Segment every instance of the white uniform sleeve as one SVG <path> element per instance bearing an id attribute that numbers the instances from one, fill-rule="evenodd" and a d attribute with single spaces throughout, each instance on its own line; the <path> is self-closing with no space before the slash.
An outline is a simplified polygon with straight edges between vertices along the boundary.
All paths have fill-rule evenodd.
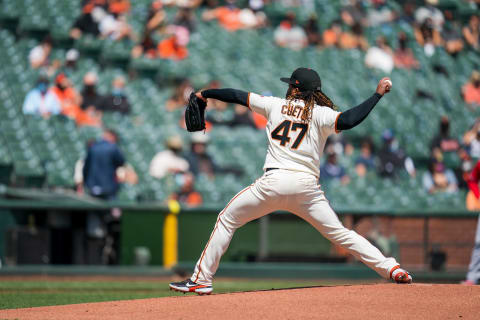
<path id="1" fill-rule="evenodd" d="M 335 133 L 339 133 L 340 132 L 337 128 L 337 123 L 339 115 L 340 117 L 341 112 L 334 111 L 334 110 L 328 107 L 320 107 L 317 113 L 316 112 L 317 117 L 317 121 L 318 125 L 320 128 L 327 136 L 335 132 Z"/>
<path id="2" fill-rule="evenodd" d="M 255 112 L 260 114 L 268 118 L 273 106 L 280 100 L 279 98 L 268 96 L 263 96 L 253 93 L 249 93 L 248 95 L 247 106 Z"/>

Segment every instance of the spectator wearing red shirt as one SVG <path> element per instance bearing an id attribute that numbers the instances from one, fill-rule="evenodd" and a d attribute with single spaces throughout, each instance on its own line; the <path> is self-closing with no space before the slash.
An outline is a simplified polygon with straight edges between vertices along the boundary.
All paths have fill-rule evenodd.
<path id="1" fill-rule="evenodd" d="M 187 45 L 189 41 L 189 32 L 187 28 L 178 26 L 173 26 L 174 34 L 168 38 L 160 42 L 157 47 L 159 57 L 163 59 L 179 60 L 183 60 L 188 56 L 188 52 Z"/>
<path id="2" fill-rule="evenodd" d="M 480 191 L 479 187 L 480 177 L 480 159 L 476 164 L 468 178 L 468 179 L 467 183 L 469 188 L 477 199 L 480 199 Z"/>
<path id="3" fill-rule="evenodd" d="M 229 31 L 235 31 L 242 28 L 243 25 L 240 19 L 240 10 L 235 4 L 235 0 L 227 0 L 227 5 L 219 7 L 215 9 L 206 11 L 204 12 L 202 17 L 204 21 L 208 21 L 212 20 L 217 19 L 220 25 L 225 29 Z"/>
<path id="4" fill-rule="evenodd" d="M 66 116 L 75 120 L 77 119 L 81 110 L 79 106 L 80 104 L 81 98 L 77 91 L 73 87 L 69 79 L 64 73 L 61 73 L 56 76 L 54 85 L 49 89 L 52 94 L 54 94 L 61 106 L 61 113 Z"/>
<path id="5" fill-rule="evenodd" d="M 439 131 L 437 135 L 433 139 L 431 143 L 431 149 L 438 148 L 443 152 L 455 152 L 459 149 L 460 145 L 457 139 L 450 136 L 450 122 L 448 116 L 442 116 L 439 126 Z"/>
<path id="6" fill-rule="evenodd" d="M 466 83 L 462 88 L 463 97 L 465 102 L 470 105 L 480 106 L 480 72 L 478 71 L 473 71 L 469 82 Z"/>
<path id="7" fill-rule="evenodd" d="M 408 40 L 407 35 L 403 32 L 398 33 L 398 46 L 394 53 L 394 63 L 396 68 L 400 68 L 409 69 L 415 68 L 415 69 L 419 68 L 419 63 L 416 59 L 411 48 L 408 47 Z"/>
<path id="8" fill-rule="evenodd" d="M 109 6 L 108 11 L 114 15 L 116 16 L 128 13 L 130 10 L 130 1 L 128 0 L 110 0 L 109 2 Z"/>
<path id="9" fill-rule="evenodd" d="M 195 190 L 194 183 L 194 177 L 192 173 L 188 172 L 186 173 L 181 173 L 176 175 L 175 179 L 180 186 L 179 190 L 171 195 L 171 198 L 176 200 L 182 204 L 187 206 L 191 208 L 200 206 L 203 202 L 201 194 Z"/>

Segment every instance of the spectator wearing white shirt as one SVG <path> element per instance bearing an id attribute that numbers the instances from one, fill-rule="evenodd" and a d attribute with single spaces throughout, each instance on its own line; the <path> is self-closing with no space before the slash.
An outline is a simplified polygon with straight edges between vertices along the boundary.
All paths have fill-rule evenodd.
<path id="1" fill-rule="evenodd" d="M 392 49 L 387 45 L 385 37 L 378 37 L 376 41 L 376 46 L 369 48 L 366 54 L 365 59 L 365 63 L 367 67 L 374 68 L 381 70 L 387 73 L 391 73 L 394 67 L 394 57 Z"/>
<path id="2" fill-rule="evenodd" d="M 282 47 L 286 47 L 295 50 L 300 50 L 308 45 L 308 41 L 307 36 L 305 32 L 301 27 L 297 25 L 294 12 L 288 12 L 285 20 L 281 22 L 279 26 L 275 29 L 274 34 L 274 40 L 277 45 Z"/>
<path id="3" fill-rule="evenodd" d="M 42 42 L 30 50 L 28 58 L 30 63 L 30 66 L 34 69 L 36 69 L 44 67 L 48 67 L 49 63 L 49 58 L 52 47 L 52 40 L 48 35 Z"/>
<path id="4" fill-rule="evenodd" d="M 189 168 L 189 165 L 186 159 L 184 159 L 181 155 L 183 144 L 181 138 L 178 136 L 172 136 L 167 139 L 166 144 L 167 150 L 162 151 L 156 154 L 152 160 L 150 164 L 149 172 L 152 177 L 159 179 L 163 178 L 169 174 L 173 174 L 181 172 L 187 172 Z"/>
<path id="5" fill-rule="evenodd" d="M 98 24 L 98 28 L 100 32 L 101 37 L 106 38 L 110 38 L 114 40 L 120 40 L 124 38 L 129 38 L 134 40 L 133 32 L 130 26 L 127 22 L 125 15 L 120 15 L 116 18 L 112 15 L 107 13 L 103 8 L 99 7 L 95 7 L 92 11 L 91 15 L 94 21 Z"/>
<path id="6" fill-rule="evenodd" d="M 385 0 L 372 0 L 373 7 L 369 10 L 367 18 L 369 26 L 376 27 L 393 21 L 395 17 L 393 10 L 387 5 Z"/>
<path id="7" fill-rule="evenodd" d="M 37 83 L 36 87 L 31 90 L 26 96 L 23 105 L 23 114 L 39 115 L 45 118 L 49 118 L 52 114 L 55 115 L 59 114 L 61 110 L 61 106 L 58 100 L 53 92 L 48 90 L 48 80 L 44 78 L 40 78 Z"/>
<path id="8" fill-rule="evenodd" d="M 424 23 L 426 19 L 431 19 L 433 26 L 437 31 L 441 31 L 444 23 L 444 15 L 439 9 L 434 6 L 438 4 L 438 0 L 425 0 L 425 5 L 418 8 L 415 12 L 415 18 L 416 22 L 420 25 Z"/>

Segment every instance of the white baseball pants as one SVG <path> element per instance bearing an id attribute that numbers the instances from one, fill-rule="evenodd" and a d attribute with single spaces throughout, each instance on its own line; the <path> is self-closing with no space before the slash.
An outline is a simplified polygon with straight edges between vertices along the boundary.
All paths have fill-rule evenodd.
<path id="1" fill-rule="evenodd" d="M 281 169 L 268 171 L 254 183 L 237 194 L 219 214 L 213 231 L 208 242 L 197 263 L 191 280 L 200 284 L 211 285 L 214 276 L 222 256 L 227 249 L 234 234 L 235 230 L 252 220 L 259 218 L 269 213 L 279 210 L 285 210 L 293 213 L 305 220 L 313 226 L 324 236 L 335 244 L 343 247 L 358 259 L 387 279 L 390 277 L 390 270 L 398 264 L 394 258 L 386 258 L 380 251 L 364 238 L 355 232 L 345 228 L 331 208 L 315 176 L 307 173 Z"/>

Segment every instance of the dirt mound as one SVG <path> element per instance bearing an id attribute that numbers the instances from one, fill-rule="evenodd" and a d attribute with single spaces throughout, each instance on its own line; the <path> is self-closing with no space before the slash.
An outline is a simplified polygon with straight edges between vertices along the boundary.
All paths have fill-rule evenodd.
<path id="1" fill-rule="evenodd" d="M 166 319 L 249 319 L 392 319 L 477 319 L 480 312 L 480 286 L 414 284 L 412 285 L 378 284 L 370 285 L 301 288 L 280 290 L 246 292 L 205 296 L 188 295 L 188 296 L 96 303 L 8 310 L 0 310 L 0 318 L 37 319 Z"/>

